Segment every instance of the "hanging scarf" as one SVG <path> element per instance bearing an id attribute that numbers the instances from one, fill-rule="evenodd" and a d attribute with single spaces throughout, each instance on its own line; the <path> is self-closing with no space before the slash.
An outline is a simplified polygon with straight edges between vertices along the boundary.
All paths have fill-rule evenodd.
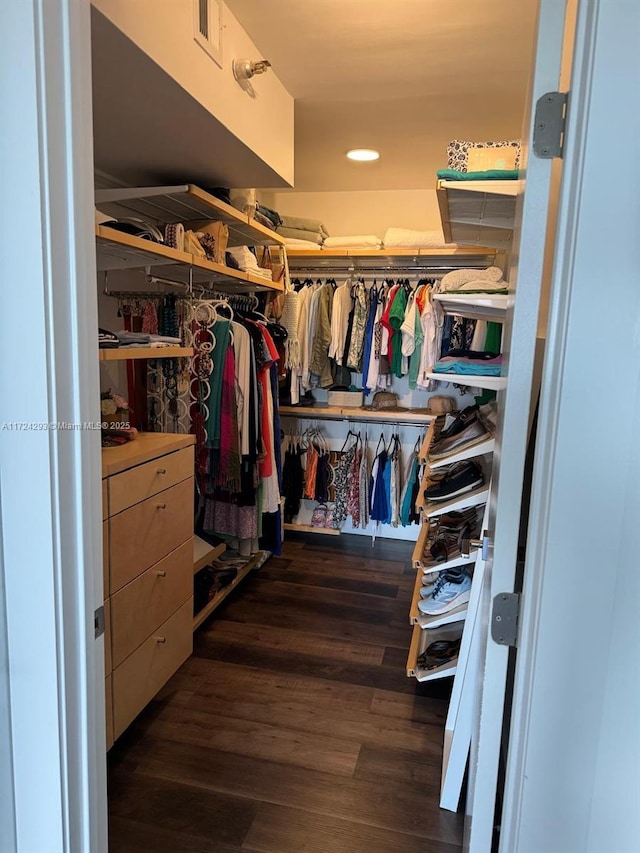
<path id="1" fill-rule="evenodd" d="M 240 492 L 240 474 L 241 468 L 239 446 L 239 436 L 235 390 L 235 356 L 233 347 L 229 346 L 226 352 L 222 378 L 221 406 L 220 417 L 220 441 L 219 462 L 216 473 L 216 485 L 234 494 Z"/>
<path id="2" fill-rule="evenodd" d="M 287 338 L 284 343 L 285 359 L 284 365 L 286 369 L 299 368 L 301 363 L 301 352 L 298 334 L 299 312 L 299 294 L 295 291 L 291 290 L 285 294 L 283 304 L 282 313 L 280 319 L 280 323 L 287 331 Z"/>

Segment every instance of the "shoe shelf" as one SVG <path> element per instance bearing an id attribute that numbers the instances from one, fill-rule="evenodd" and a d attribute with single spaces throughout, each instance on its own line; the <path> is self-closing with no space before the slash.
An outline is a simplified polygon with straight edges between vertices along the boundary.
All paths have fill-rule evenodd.
<path id="1" fill-rule="evenodd" d="M 99 361 L 116 361 L 150 359 L 159 359 L 179 357 L 191 357 L 194 353 L 194 349 L 190 347 L 170 346 L 165 347 L 125 347 L 105 348 L 99 350 Z"/>
<path id="2" fill-rule="evenodd" d="M 441 640 L 449 640 L 458 639 L 461 633 L 459 629 L 446 627 L 432 631 L 423 631 L 419 625 L 415 625 L 413 630 L 411 643 L 408 655 L 406 669 L 407 677 L 414 677 L 421 682 L 435 680 L 455 675 L 458 661 L 457 656 L 438 667 L 431 669 L 420 666 L 417 662 L 418 657 L 433 642 Z"/>
<path id="3" fill-rule="evenodd" d="M 465 603 L 445 613 L 436 615 L 428 615 L 420 613 L 416 620 L 421 629 L 432 629 L 446 625 L 464 621 L 466 618 L 468 607 L 468 603 Z"/>
<path id="4" fill-rule="evenodd" d="M 440 571 L 462 565 L 470 565 L 474 564 L 478 553 L 477 549 L 471 549 L 469 556 L 461 555 L 454 557 L 447 561 L 433 564 L 425 562 L 424 553 L 428 538 L 429 524 L 428 519 L 424 518 L 421 528 L 412 556 L 412 564 L 414 568 L 421 571 L 423 575 Z"/>
<path id="5" fill-rule="evenodd" d="M 341 535 L 341 530 L 334 528 L 314 527 L 309 525 L 290 523 L 284 523 L 283 527 L 285 531 L 301 532 L 308 533 L 330 535 L 336 536 L 337 535 Z"/>
<path id="6" fill-rule="evenodd" d="M 440 415 L 433 418 L 425 435 L 419 451 L 418 458 L 420 463 L 423 464 L 427 461 L 429 449 L 434 440 L 436 435 L 440 432 L 445 421 L 445 416 Z"/>
<path id="7" fill-rule="evenodd" d="M 193 631 L 197 630 L 200 626 L 223 602 L 227 597 L 246 577 L 251 571 L 260 567 L 269 557 L 270 553 L 266 551 L 257 551 L 238 571 L 237 575 L 230 584 L 221 589 L 194 617 L 193 624 Z"/>
<path id="8" fill-rule="evenodd" d="M 468 318 L 501 323 L 505 321 L 507 305 L 509 298 L 507 294 L 473 294 L 451 293 L 436 293 L 432 298 L 438 302 L 446 313 Z"/>
<path id="9" fill-rule="evenodd" d="M 463 181 L 438 180 L 436 190 L 445 241 L 461 244 L 479 244 L 505 250 L 510 248 L 515 219 L 517 196 L 521 190 L 521 182 L 513 180 Z"/>
<path id="10" fill-rule="evenodd" d="M 507 377 L 501 376 L 482 376 L 465 374 L 429 372 L 425 374 L 428 378 L 444 382 L 448 382 L 460 385 L 496 391 L 505 389 L 507 384 Z"/>
<path id="11" fill-rule="evenodd" d="M 203 568 L 208 565 L 226 551 L 226 544 L 222 543 L 216 546 L 211 545 L 207 542 L 198 536 L 194 534 L 193 543 L 193 557 L 194 566 L 193 571 L 194 575 Z"/>
<path id="12" fill-rule="evenodd" d="M 115 218 L 140 217 L 151 220 L 157 225 L 168 223 L 186 223 L 205 220 L 225 222 L 229 230 L 228 246 L 253 245 L 284 245 L 284 239 L 274 231 L 264 226 L 240 211 L 194 185 L 185 184 L 176 186 L 102 189 L 96 191 L 96 206 L 104 213 Z"/>
<path id="13" fill-rule="evenodd" d="M 282 282 L 273 282 L 257 276 L 203 259 L 158 243 L 102 226 L 96 226 L 96 250 L 98 271 L 108 271 L 132 269 L 153 268 L 156 275 L 174 280 L 185 285 L 212 283 L 220 290 L 247 291 L 261 290 L 282 291 L 284 286 Z"/>
<path id="14" fill-rule="evenodd" d="M 420 591 L 423 586 L 422 581 L 423 573 L 417 570 L 416 576 L 409 614 L 409 624 L 413 625 L 417 623 L 420 612 L 418 608 L 418 604 L 420 600 Z"/>
<path id="15" fill-rule="evenodd" d="M 425 501 L 422 505 L 421 509 L 423 514 L 429 518 L 433 518 L 448 512 L 455 511 L 483 504 L 487 502 L 489 493 L 489 486 L 486 482 L 484 485 L 451 499 L 437 502 L 433 501 Z"/>
<path id="16" fill-rule="evenodd" d="M 457 451 L 445 457 L 432 460 L 428 458 L 426 463 L 432 471 L 454 463 L 493 453 L 495 445 L 495 440 L 493 436 L 487 438 L 486 436 L 476 443 L 463 446 Z"/>
<path id="17" fill-rule="evenodd" d="M 435 420 L 435 416 L 419 409 L 415 410 L 408 409 L 403 411 L 370 410 L 356 407 L 300 406 L 279 406 L 279 412 L 281 416 L 294 417 L 311 420 L 332 420 L 336 421 L 388 423 L 424 427 L 431 423 Z"/>

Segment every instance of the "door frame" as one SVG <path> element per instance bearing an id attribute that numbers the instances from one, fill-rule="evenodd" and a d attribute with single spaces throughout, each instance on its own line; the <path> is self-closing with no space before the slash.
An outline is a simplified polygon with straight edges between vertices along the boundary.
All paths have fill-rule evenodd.
<path id="1" fill-rule="evenodd" d="M 107 850 L 104 679 L 104 637 L 94 638 L 94 611 L 103 603 L 102 574 L 100 421 L 97 345 L 97 304 L 94 227 L 90 9 L 89 0 L 5 0 L 0 38 L 0 104 L 3 133 L 0 141 L 3 182 L 0 216 L 3 237 L 0 253 L 3 284 L 0 290 L 0 374 L 3 393 L 0 398 L 0 493 L 1 577 L 0 662 L 3 680 L 0 744 L 7 759 L 0 781 L 5 810 L 11 817 L 0 829 L 1 849 L 103 852 Z"/>

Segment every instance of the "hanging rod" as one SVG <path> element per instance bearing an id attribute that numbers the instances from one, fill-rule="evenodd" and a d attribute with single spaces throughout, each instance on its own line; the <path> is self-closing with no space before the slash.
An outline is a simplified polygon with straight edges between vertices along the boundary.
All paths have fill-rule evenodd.
<path id="1" fill-rule="evenodd" d="M 398 419 L 369 416 L 367 412 L 358 413 L 332 412 L 320 409 L 311 411 L 307 409 L 299 412 L 283 411 L 292 407 L 280 407 L 280 416 L 312 421 L 321 420 L 354 423 L 372 423 L 393 426 L 404 426 L 426 428 L 437 416 L 429 414 L 422 415 L 421 419 L 403 418 Z"/>
<path id="2" fill-rule="evenodd" d="M 290 269 L 290 275 L 292 279 L 299 278 L 302 274 L 311 277 L 322 277 L 328 274 L 334 274 L 350 276 L 368 277 L 375 276 L 397 277 L 398 275 L 409 274 L 417 276 L 433 278 L 442 278 L 446 273 L 458 268 L 445 268 L 441 267 L 431 268 L 423 266 L 387 267 L 363 267 L 303 266 L 295 266 Z"/>

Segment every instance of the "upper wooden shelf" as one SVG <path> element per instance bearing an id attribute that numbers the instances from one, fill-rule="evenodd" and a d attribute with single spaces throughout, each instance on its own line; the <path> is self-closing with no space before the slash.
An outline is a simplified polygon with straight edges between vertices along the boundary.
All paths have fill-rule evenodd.
<path id="1" fill-rule="evenodd" d="M 436 417 L 422 410 L 407 410 L 401 411 L 375 410 L 352 407 L 322 407 L 280 406 L 279 410 L 280 416 L 290 416 L 313 420 L 337 420 L 357 422 L 368 422 L 416 425 L 420 427 L 427 426 Z"/>
<path id="2" fill-rule="evenodd" d="M 178 357 L 189 357 L 194 355 L 194 349 L 190 347 L 170 346 L 164 347 L 126 347 L 104 348 L 99 350 L 99 361 L 116 361 L 150 359 L 160 359 Z"/>
<path id="3" fill-rule="evenodd" d="M 214 283 L 216 288 L 222 290 L 263 290 L 282 291 L 284 286 L 282 282 L 273 282 L 254 275 L 230 268 L 157 243 L 110 228 L 106 225 L 96 226 L 96 241 L 97 267 L 99 271 L 119 270 L 152 267 L 156 275 L 188 284 L 190 277 L 193 284 Z"/>
<path id="4" fill-rule="evenodd" d="M 104 478 L 121 472 L 142 463 L 147 462 L 171 452 L 196 444 L 194 435 L 163 433 L 140 433 L 135 440 L 119 446 L 102 448 L 102 477 Z"/>
<path id="5" fill-rule="evenodd" d="M 494 248 L 483 246 L 459 246 L 455 248 L 406 248 L 360 249 L 347 248 L 343 249 L 287 249 L 290 270 L 328 267 L 348 270 L 352 267 L 359 270 L 386 270 L 413 268 L 417 270 L 442 267 L 447 268 L 465 267 L 471 264 L 475 266 L 489 266 L 493 264 L 496 252 Z"/>
<path id="6" fill-rule="evenodd" d="M 194 185 L 185 184 L 176 186 L 156 187 L 121 188 L 97 190 L 95 194 L 95 204 L 101 211 L 114 218 L 141 217 L 152 220 L 157 225 L 201 220 L 222 221 L 228 226 L 229 232 L 228 246 L 251 245 L 284 245 L 284 240 L 280 235 L 252 219 L 240 211 Z"/>
<path id="7" fill-rule="evenodd" d="M 504 322 L 509 298 L 507 294 L 491 294 L 451 293 L 441 292 L 433 294 L 432 298 L 438 301 L 446 313 L 464 317 L 502 323 Z"/>
<path id="8" fill-rule="evenodd" d="M 522 183 L 518 181 L 456 181 L 438 180 L 436 190 L 445 239 L 452 242 L 476 245 L 491 246 L 504 250 L 510 248 L 515 219 L 517 195 L 522 191 Z"/>

